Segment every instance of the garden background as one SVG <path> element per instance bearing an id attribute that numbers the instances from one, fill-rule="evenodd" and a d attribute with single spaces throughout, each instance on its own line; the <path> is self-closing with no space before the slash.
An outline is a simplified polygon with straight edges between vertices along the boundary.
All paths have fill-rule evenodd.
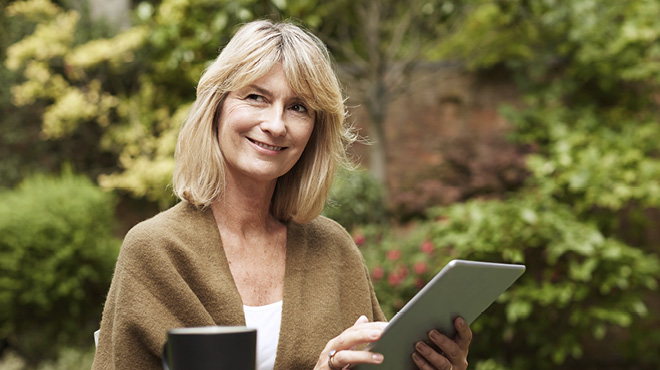
<path id="1" fill-rule="evenodd" d="M 160 0 L 130 1 L 40 0 L 18 1 L 0 0 L 0 265 L 0 369 L 88 369 L 93 357 L 92 332 L 96 329 L 122 237 L 132 225 L 175 203 L 169 184 L 178 129 L 194 96 L 197 79 L 240 23 L 259 18 L 294 19 L 321 37 L 335 56 L 353 122 L 371 143 L 353 147 L 360 168 L 339 173 L 324 213 L 345 225 L 362 251 L 384 310 L 390 316 L 452 258 L 526 263 L 528 272 L 473 325 L 474 342 L 468 359 L 473 369 L 660 369 L 660 297 L 658 293 L 660 238 L 660 0 L 409 0 Z"/>

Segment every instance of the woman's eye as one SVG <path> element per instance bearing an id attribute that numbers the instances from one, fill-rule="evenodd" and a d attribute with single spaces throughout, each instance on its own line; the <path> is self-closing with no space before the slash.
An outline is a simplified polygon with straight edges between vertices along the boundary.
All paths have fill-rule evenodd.
<path id="1" fill-rule="evenodd" d="M 265 99 L 261 96 L 256 94 L 249 94 L 247 97 L 247 99 L 252 100 L 259 102 L 265 101 L 263 100 Z"/>
<path id="2" fill-rule="evenodd" d="M 308 112 L 307 111 L 307 109 L 304 105 L 300 104 L 295 104 L 290 108 L 293 110 L 297 112 L 304 113 Z"/>

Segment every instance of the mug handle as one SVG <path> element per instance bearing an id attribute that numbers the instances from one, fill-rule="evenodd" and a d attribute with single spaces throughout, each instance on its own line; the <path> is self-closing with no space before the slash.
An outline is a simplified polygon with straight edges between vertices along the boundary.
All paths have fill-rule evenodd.
<path id="1" fill-rule="evenodd" d="M 166 342 L 163 348 L 162 357 L 162 365 L 164 370 L 170 370 L 168 364 L 167 359 L 168 357 L 167 342 Z"/>

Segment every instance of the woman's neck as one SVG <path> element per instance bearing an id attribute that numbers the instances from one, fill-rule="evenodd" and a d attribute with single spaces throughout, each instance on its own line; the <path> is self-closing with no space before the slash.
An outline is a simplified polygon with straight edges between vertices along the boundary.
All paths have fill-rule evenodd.
<path id="1" fill-rule="evenodd" d="M 212 204 L 213 213 L 219 228 L 224 231 L 230 232 L 238 236 L 248 237 L 257 233 L 268 233 L 275 227 L 280 224 L 272 215 L 270 207 L 275 187 L 276 179 L 269 183 L 247 183 L 243 182 L 239 183 L 235 181 L 228 175 L 224 195 L 221 199 Z"/>

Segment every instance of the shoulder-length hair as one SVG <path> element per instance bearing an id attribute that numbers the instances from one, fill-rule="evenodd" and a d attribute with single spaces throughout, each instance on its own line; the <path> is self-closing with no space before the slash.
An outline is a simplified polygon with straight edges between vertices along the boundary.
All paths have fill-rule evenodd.
<path id="1" fill-rule="evenodd" d="M 339 82 L 326 47 L 318 38 L 302 28 L 289 23 L 260 20 L 242 26 L 202 76 L 197 88 L 197 97 L 180 131 L 176 148 L 173 188 L 177 196 L 200 208 L 204 208 L 223 198 L 225 182 L 224 162 L 218 140 L 218 121 L 224 100 L 228 93 L 248 85 L 264 75 L 277 63 L 282 64 L 287 81 L 292 89 L 315 114 L 315 121 L 312 134 L 301 157 L 289 172 L 278 178 L 271 204 L 271 212 L 279 220 L 286 221 L 307 222 L 318 216 L 323 209 L 337 166 L 341 164 L 350 165 L 345 148 L 357 139 L 351 126 L 346 125 L 346 112 Z"/>

